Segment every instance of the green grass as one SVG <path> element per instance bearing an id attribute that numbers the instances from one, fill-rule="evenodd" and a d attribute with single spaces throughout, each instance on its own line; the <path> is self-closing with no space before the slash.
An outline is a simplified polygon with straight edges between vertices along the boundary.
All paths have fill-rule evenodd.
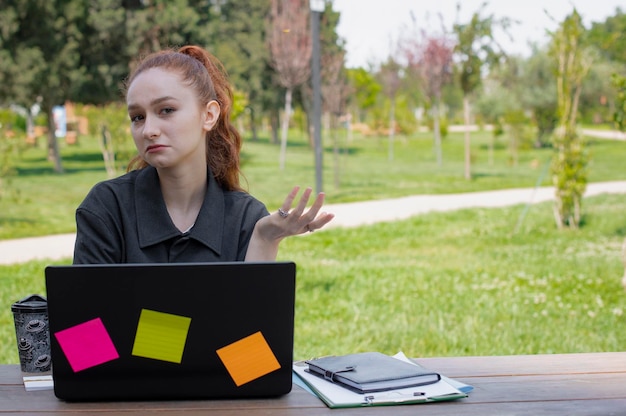
<path id="1" fill-rule="evenodd" d="M 624 270 L 620 258 L 620 246 L 626 234 L 626 201 L 620 194 L 588 198 L 585 202 L 585 226 L 579 231 L 557 231 L 553 223 L 550 202 L 532 206 L 519 232 L 512 234 L 524 206 L 496 209 L 476 209 L 421 215 L 408 220 L 347 229 L 336 228 L 286 240 L 282 243 L 279 259 L 296 261 L 298 267 L 297 277 L 295 357 L 299 359 L 315 356 L 373 350 L 393 354 L 401 350 L 413 357 L 558 353 L 625 350 L 626 342 L 626 295 L 620 283 Z M 17 363 L 17 356 L 10 304 L 19 298 L 35 293 L 44 294 L 43 271 L 48 262 L 38 261 L 15 266 L 0 266 L 0 363 Z"/>
<path id="2" fill-rule="evenodd" d="M 557 231 L 552 223 L 551 204 L 545 203 L 533 207 L 519 234 L 511 235 L 522 206 L 500 209 L 478 209 L 423 215 L 404 221 L 345 230 L 331 230 L 310 237 L 285 241 L 281 253 L 282 258 L 295 260 L 299 266 L 296 329 L 296 355 L 300 358 L 357 351 L 377 350 L 391 354 L 403 349 L 410 356 L 446 356 L 556 353 L 623 350 L 626 345 L 626 332 L 622 330 L 626 321 L 626 295 L 620 283 L 624 270 L 620 260 L 620 247 L 626 231 L 626 203 L 622 196 L 600 196 L 586 201 L 586 226 L 580 231 Z"/>
<path id="3" fill-rule="evenodd" d="M 298 264 L 295 358 L 373 350 L 392 354 L 401 349 L 410 356 L 447 356 L 557 353 L 625 350 L 626 293 L 619 283 L 624 272 L 619 250 L 626 235 L 626 201 L 622 195 L 607 195 L 584 199 L 584 225 L 579 231 L 560 231 L 555 228 L 551 202 L 531 206 L 518 233 L 512 234 L 525 207 L 521 205 L 499 209 L 476 209 L 420 215 L 408 220 L 347 229 L 335 228 L 283 241 L 278 259 L 293 260 Z M 340 157 L 341 185 L 335 186 L 332 168 L 333 152 L 326 152 L 325 188 L 330 203 L 402 196 L 412 194 L 456 192 L 535 186 L 551 153 L 548 149 L 523 151 L 518 166 L 509 166 L 506 149 L 498 149 L 493 167 L 487 163 L 485 144 L 489 138 L 487 134 L 473 135 L 474 180 L 463 180 L 462 136 L 451 135 L 445 142 L 443 167 L 435 165 L 428 135 L 396 141 L 394 162 L 387 160 L 387 143 L 384 139 L 356 138 Z M 74 209 L 95 181 L 106 179 L 95 145 L 83 140 L 80 147 L 63 147 L 67 175 L 54 175 L 40 148 L 28 151 L 20 165 L 20 176 L 12 183 L 21 192 L 18 204 L 0 199 L 0 238 L 74 231 Z M 244 168 L 251 192 L 274 209 L 293 184 L 314 184 L 313 155 L 305 144 L 294 139 L 288 150 L 288 162 L 283 172 L 278 169 L 278 148 L 266 142 L 246 142 L 244 149 Z M 32 293 L 44 294 L 43 269 L 51 262 L 39 261 L 0 267 L 0 363 L 16 363 L 15 338 L 10 304 Z M 589 145 L 594 159 L 589 169 L 591 181 L 624 180 L 623 142 L 593 141 Z"/>
<path id="4" fill-rule="evenodd" d="M 491 136 L 483 132 L 472 134 L 472 180 L 464 180 L 463 139 L 462 134 L 451 134 L 444 140 L 443 165 L 438 166 L 433 155 L 431 135 L 423 133 L 409 138 L 395 138 L 393 162 L 388 159 L 388 144 L 386 138 L 369 138 L 357 137 L 348 144 L 344 134 L 339 134 L 340 152 L 336 157 L 331 146 L 324 154 L 324 190 L 329 204 L 342 202 L 388 198 L 419 194 L 435 194 L 535 186 L 539 178 L 543 178 L 542 185 L 551 185 L 545 168 L 553 152 L 549 149 L 529 149 L 521 152 L 517 166 L 511 166 L 508 151 L 501 143 L 496 150 L 493 165 L 489 164 L 487 145 Z M 75 231 L 74 210 L 95 182 L 107 179 L 98 145 L 93 139 L 82 138 L 78 146 L 61 145 L 66 174 L 54 174 L 51 163 L 46 160 L 45 148 L 40 147 L 27 149 L 18 165 L 19 176 L 12 179 L 11 188 L 18 191 L 17 199 L 9 198 L 0 199 L 0 239 L 4 239 L 71 232 Z M 246 141 L 243 148 L 242 163 L 248 190 L 272 210 L 277 208 L 294 185 L 315 186 L 315 170 L 313 154 L 301 134 L 295 134 L 288 148 L 286 166 L 282 171 L 279 167 L 279 147 L 262 139 L 257 142 Z M 604 140 L 592 140 L 589 144 L 591 159 L 589 181 L 625 180 L 622 157 L 626 146 L 624 142 Z"/>

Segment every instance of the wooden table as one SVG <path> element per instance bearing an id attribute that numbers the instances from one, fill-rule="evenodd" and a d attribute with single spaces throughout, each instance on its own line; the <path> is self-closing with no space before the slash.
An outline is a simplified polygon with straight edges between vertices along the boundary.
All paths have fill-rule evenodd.
<path id="1" fill-rule="evenodd" d="M 0 414 L 28 414 L 65 415 L 79 412 L 83 415 L 132 414 L 155 413 L 159 415 L 246 415 L 334 415 L 466 415 L 626 415 L 626 352 L 545 355 L 435 358 L 417 359 L 421 365 L 476 387 L 468 398 L 455 401 L 414 405 L 344 409 L 329 409 L 318 399 L 296 385 L 289 395 L 274 399 L 143 402 L 69 403 L 58 400 L 51 390 L 30 392 L 24 390 L 18 365 L 0 365 Z"/>

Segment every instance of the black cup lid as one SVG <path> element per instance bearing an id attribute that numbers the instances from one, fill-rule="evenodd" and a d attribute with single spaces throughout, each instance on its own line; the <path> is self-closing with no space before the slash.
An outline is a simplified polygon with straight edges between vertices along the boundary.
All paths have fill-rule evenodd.
<path id="1" fill-rule="evenodd" d="M 11 310 L 14 312 L 29 312 L 33 313 L 40 312 L 47 312 L 47 300 L 43 297 L 39 295 L 34 294 L 20 300 L 12 304 Z"/>

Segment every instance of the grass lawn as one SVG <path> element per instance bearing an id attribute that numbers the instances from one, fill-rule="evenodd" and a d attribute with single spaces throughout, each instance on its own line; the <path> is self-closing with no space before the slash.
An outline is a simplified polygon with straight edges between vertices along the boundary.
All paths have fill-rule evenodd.
<path id="1" fill-rule="evenodd" d="M 464 180 L 463 147 L 463 134 L 452 133 L 444 140 L 442 165 L 438 166 L 433 155 L 432 137 L 425 133 L 408 138 L 395 138 L 393 160 L 389 160 L 388 144 L 386 138 L 358 137 L 348 143 L 345 136 L 338 139 L 340 146 L 337 152 L 330 146 L 324 154 L 324 189 L 329 204 L 343 202 L 388 198 L 419 194 L 435 194 L 477 191 L 518 187 L 533 187 L 541 179 L 541 185 L 551 185 L 546 167 L 553 152 L 549 149 L 529 149 L 521 151 L 517 165 L 511 165 L 508 149 L 502 144 L 498 144 L 490 165 L 487 144 L 491 138 L 490 133 L 481 132 L 472 134 L 472 180 Z M 11 180 L 11 187 L 15 198 L 0 198 L 0 239 L 75 232 L 74 211 L 89 190 L 96 182 L 107 179 L 98 145 L 93 139 L 82 138 L 76 146 L 61 145 L 66 174 L 54 174 L 43 147 L 31 148 L 25 151 L 18 166 L 19 175 Z M 276 209 L 294 185 L 315 186 L 315 171 L 313 154 L 301 134 L 295 133 L 287 151 L 287 163 L 282 171 L 279 167 L 279 146 L 262 139 L 257 142 L 245 141 L 242 155 L 242 168 L 248 190 L 267 205 L 270 210 Z M 626 147 L 624 142 L 605 140 L 591 140 L 588 147 L 591 157 L 588 179 L 593 182 L 626 179 L 622 156 Z"/>
<path id="2" fill-rule="evenodd" d="M 534 206 L 520 233 L 511 235 L 522 206 L 500 209 L 476 209 L 424 215 L 400 222 L 322 233 L 313 237 L 286 241 L 280 257 L 295 259 L 299 265 L 296 352 L 299 358 L 356 351 L 377 350 L 392 354 L 402 349 L 411 356 L 444 356 L 555 353 L 623 350 L 626 345 L 626 332 L 621 330 L 626 322 L 626 294 L 620 283 L 624 271 L 620 258 L 620 247 L 626 233 L 626 202 L 622 196 L 601 196 L 586 201 L 587 225 L 580 231 L 556 231 L 552 223 L 551 203 Z"/>
<path id="3" fill-rule="evenodd" d="M 335 228 L 283 241 L 279 258 L 298 263 L 295 359 L 372 350 L 392 354 L 401 349 L 411 357 L 551 353 L 625 350 L 626 294 L 620 283 L 624 270 L 619 251 L 626 234 L 626 198 L 621 195 L 606 195 L 584 199 L 584 226 L 578 231 L 558 231 L 554 225 L 551 202 L 531 206 L 518 233 L 512 233 L 525 208 L 521 205 L 498 209 L 476 209 L 420 215 L 407 220 L 348 229 Z M 517 166 L 510 165 L 506 148 L 496 151 L 494 166 L 488 163 L 486 153 L 487 134 L 473 134 L 473 180 L 463 180 L 462 136 L 450 135 L 445 141 L 443 167 L 435 165 L 430 138 L 426 135 L 396 141 L 393 161 L 388 161 L 387 144 L 383 139 L 357 138 L 338 155 L 339 179 L 335 184 L 332 150 L 325 153 L 325 189 L 330 203 L 428 193 L 462 192 L 515 187 L 532 187 L 542 175 L 550 150 L 524 150 Z M 0 200 L 0 238 L 73 231 L 73 210 L 96 180 L 106 179 L 95 146 L 85 141 L 78 147 L 64 147 L 66 175 L 53 175 L 40 149 L 31 149 L 20 164 L 20 176 L 12 182 L 21 193 L 17 204 Z M 314 184 L 313 155 L 305 144 L 296 140 L 289 148 L 285 171 L 278 169 L 278 147 L 265 142 L 246 142 L 244 149 L 244 169 L 251 192 L 274 210 L 293 184 Z M 40 261 L 0 267 L 0 363 L 16 363 L 15 338 L 10 304 L 26 295 L 44 292 L 43 269 L 50 262 Z M 624 142 L 591 141 L 591 181 L 625 180 L 622 158 Z"/>
<path id="4" fill-rule="evenodd" d="M 626 234 L 626 200 L 620 194 L 589 198 L 585 203 L 585 227 L 578 231 L 559 231 L 554 228 L 550 202 L 533 205 L 518 234 L 511 233 L 524 206 L 493 209 L 476 209 L 421 215 L 408 220 L 347 229 L 334 228 L 283 241 L 279 259 L 295 261 L 298 265 L 296 307 L 295 357 L 299 359 L 325 355 L 374 350 L 392 354 L 402 350 L 411 356 L 448 356 L 620 351 L 626 346 L 626 294 L 620 284 L 623 268 L 620 259 L 620 246 Z M 43 271 L 48 262 L 42 261 L 0 268 L 0 363 L 17 363 L 17 357 L 10 303 L 33 292 L 44 294 Z"/>

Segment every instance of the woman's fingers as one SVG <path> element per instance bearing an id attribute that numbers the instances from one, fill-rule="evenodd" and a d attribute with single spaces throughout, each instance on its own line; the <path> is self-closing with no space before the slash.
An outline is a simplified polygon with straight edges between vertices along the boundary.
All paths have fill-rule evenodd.
<path id="1" fill-rule="evenodd" d="M 282 205 L 278 210 L 278 214 L 281 218 L 281 222 L 283 225 L 283 232 L 287 235 L 300 234 L 308 231 L 311 232 L 321 228 L 334 218 L 333 214 L 324 213 L 318 214 L 323 205 L 325 197 L 324 192 L 317 195 L 310 208 L 305 212 L 308 203 L 312 193 L 312 188 L 309 187 L 305 189 L 297 204 L 293 210 L 291 208 L 301 187 L 295 186 L 288 195 Z"/>
<path id="2" fill-rule="evenodd" d="M 284 201 L 282 205 L 279 209 L 279 213 L 282 217 L 286 217 L 287 215 L 290 211 L 294 200 L 298 193 L 300 188 L 299 186 L 295 186 L 290 192 L 287 197 Z"/>
<path id="3" fill-rule="evenodd" d="M 309 222 L 305 227 L 305 231 L 311 232 L 323 228 L 327 224 L 334 218 L 334 214 L 323 212 L 316 217 L 314 221 Z"/>

